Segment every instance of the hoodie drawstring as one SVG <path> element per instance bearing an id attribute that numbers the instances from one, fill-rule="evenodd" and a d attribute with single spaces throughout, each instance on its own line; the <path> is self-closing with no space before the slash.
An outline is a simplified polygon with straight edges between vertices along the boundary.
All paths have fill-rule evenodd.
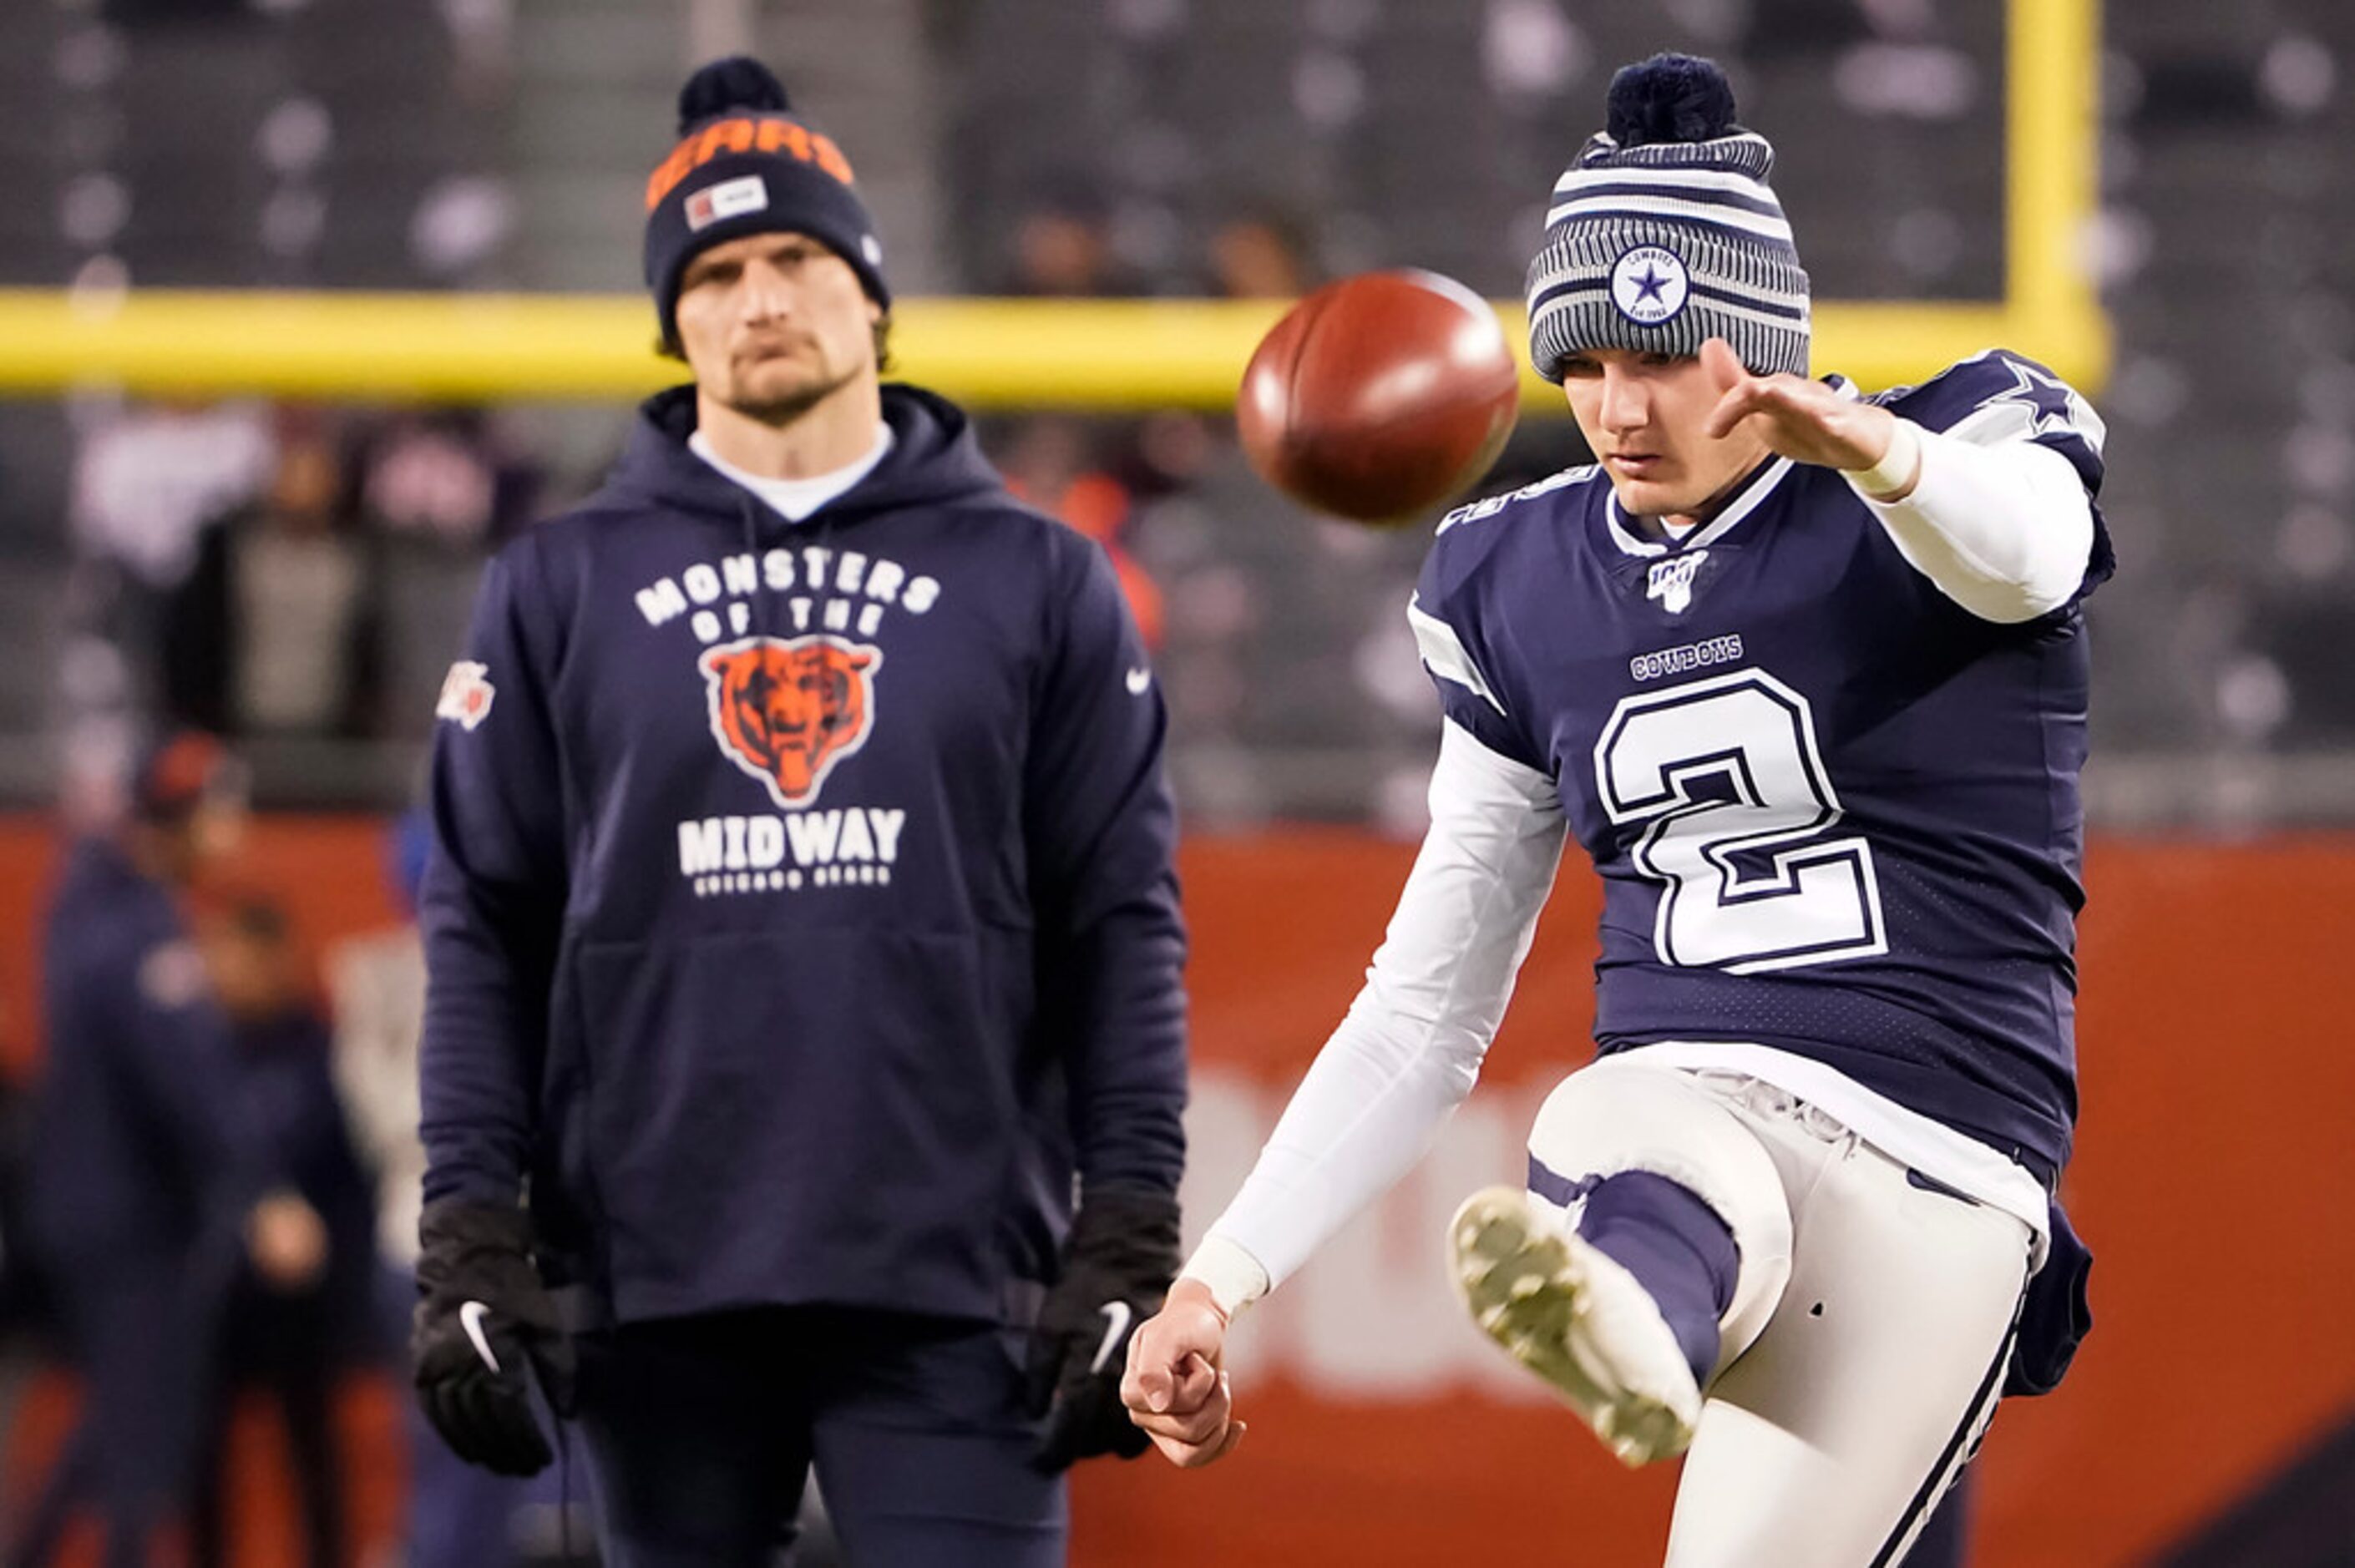
<path id="1" fill-rule="evenodd" d="M 758 507 L 762 504 L 749 493 L 739 491 L 739 513 L 745 552 L 754 560 L 756 572 L 759 568 L 760 551 Z M 772 635 L 768 622 L 769 602 L 772 595 L 764 580 L 756 580 L 755 589 L 751 596 L 751 628 L 754 635 L 765 639 Z"/>

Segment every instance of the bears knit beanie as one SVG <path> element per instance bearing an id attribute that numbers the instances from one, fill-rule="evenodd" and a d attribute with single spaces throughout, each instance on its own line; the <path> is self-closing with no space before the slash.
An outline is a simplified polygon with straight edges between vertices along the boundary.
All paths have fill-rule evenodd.
<path id="1" fill-rule="evenodd" d="M 784 88 L 765 66 L 746 57 L 731 57 L 703 66 L 684 85 L 678 101 L 679 141 L 647 181 L 644 273 L 654 296 L 665 344 L 677 345 L 676 308 L 681 277 L 693 256 L 721 242 L 761 232 L 794 232 L 810 236 L 838 254 L 855 271 L 867 293 L 888 311 L 891 300 L 882 272 L 882 250 L 870 217 L 855 189 L 852 168 L 835 143 L 794 114 Z"/>

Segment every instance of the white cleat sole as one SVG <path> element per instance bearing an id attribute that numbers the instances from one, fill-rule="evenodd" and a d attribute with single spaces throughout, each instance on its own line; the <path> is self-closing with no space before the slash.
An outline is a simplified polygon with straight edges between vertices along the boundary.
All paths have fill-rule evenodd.
<path id="1" fill-rule="evenodd" d="M 1673 1333 L 1646 1292 L 1622 1266 L 1578 1236 L 1545 1221 L 1520 1190 L 1494 1186 L 1476 1193 L 1462 1205 L 1449 1227 L 1453 1277 L 1475 1323 L 1513 1358 L 1557 1391 L 1621 1461 L 1635 1467 L 1681 1453 L 1690 1444 L 1702 1400 Z"/>

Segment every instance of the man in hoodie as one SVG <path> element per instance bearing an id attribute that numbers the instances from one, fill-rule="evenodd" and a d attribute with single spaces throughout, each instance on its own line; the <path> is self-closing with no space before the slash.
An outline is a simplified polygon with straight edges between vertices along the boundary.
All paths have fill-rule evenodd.
<path id="1" fill-rule="evenodd" d="M 795 117 L 767 70 L 738 58 L 704 68 L 681 93 L 681 140 L 649 181 L 645 263 L 666 343 L 695 381 L 650 398 L 612 481 L 576 512 L 528 531 L 488 568 L 466 652 L 444 685 L 432 786 L 435 836 L 421 899 L 430 984 L 421 1065 L 426 1171 L 415 1350 L 421 1400 L 453 1448 L 492 1467 L 528 1472 L 548 1461 L 525 1371 L 584 1427 L 613 1563 L 768 1563 L 814 1467 L 851 1561 L 901 1565 L 1060 1563 L 1067 1518 L 1060 1471 L 1081 1456 L 1143 1446 L 1116 1398 L 1126 1330 L 1156 1307 L 1176 1266 L 1185 1069 L 1172 810 L 1162 776 L 1165 710 L 1103 551 L 1010 498 L 951 404 L 879 376 L 890 302 L 879 244 L 839 148 Z"/>

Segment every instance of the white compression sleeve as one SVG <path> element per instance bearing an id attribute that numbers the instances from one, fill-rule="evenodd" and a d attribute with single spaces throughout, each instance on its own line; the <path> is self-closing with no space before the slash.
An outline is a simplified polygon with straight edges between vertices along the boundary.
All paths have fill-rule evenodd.
<path id="1" fill-rule="evenodd" d="M 1559 864 L 1566 825 L 1550 779 L 1487 748 L 1467 731 L 1449 722 L 1430 785 L 1432 824 L 1360 993 L 1302 1081 L 1241 1190 L 1212 1228 L 1186 1272 L 1208 1284 L 1228 1311 L 1293 1273 L 1316 1247 L 1418 1160 L 1449 1114 L 1469 1092 L 1506 1008 Z"/>
<path id="2" fill-rule="evenodd" d="M 2004 623 L 2024 622 L 2066 603 L 2082 583 L 2094 541 L 2090 501 L 2076 470 L 2060 451 L 2018 438 L 1986 446 L 1913 426 L 1911 431 L 1920 444 L 1920 468 L 1913 490 L 1900 502 L 1875 502 L 1849 474 L 1851 487 L 1864 499 L 1907 561 L 1956 603 L 1984 620 Z"/>

